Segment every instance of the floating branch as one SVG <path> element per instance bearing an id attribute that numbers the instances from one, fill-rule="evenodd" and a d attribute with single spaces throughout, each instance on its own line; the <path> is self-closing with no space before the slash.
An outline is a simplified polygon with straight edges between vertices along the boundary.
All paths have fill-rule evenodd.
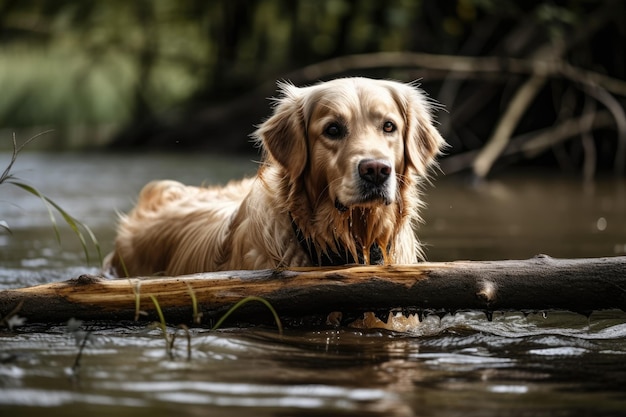
<path id="1" fill-rule="evenodd" d="M 136 284 L 127 279 L 108 279 L 84 275 L 71 280 L 0 292 L 0 315 L 10 312 L 21 303 L 19 314 L 31 323 L 63 322 L 71 319 L 127 322 L 137 318 L 137 301 L 140 310 L 149 313 L 143 320 L 155 321 L 157 311 L 149 295 L 157 297 L 164 316 L 171 323 L 192 323 L 199 310 L 208 321 L 215 320 L 245 297 L 261 297 L 269 302 L 286 323 L 322 324 L 330 312 L 342 312 L 344 318 L 355 317 L 368 311 L 384 314 L 396 308 L 406 312 L 451 312 L 463 310 L 498 311 L 533 311 L 566 310 L 588 314 L 595 310 L 610 309 L 626 309 L 626 257 L 579 259 L 556 259 L 542 255 L 526 260 L 486 261 L 464 261 L 385 266 L 348 266 L 341 268 L 298 268 L 278 270 L 232 271 L 206 273 L 176 277 L 141 278 L 141 294 L 137 293 Z M 233 315 L 236 323 L 272 323 L 272 317 L 260 303 L 248 303 Z M 189 284 L 194 288 L 196 311 L 190 299 Z"/>

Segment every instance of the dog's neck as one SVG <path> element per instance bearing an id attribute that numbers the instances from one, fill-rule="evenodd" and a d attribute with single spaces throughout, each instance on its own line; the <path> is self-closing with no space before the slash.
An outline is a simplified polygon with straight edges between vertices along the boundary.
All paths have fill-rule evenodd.
<path id="1" fill-rule="evenodd" d="M 394 262 L 392 246 L 401 221 L 396 218 L 396 207 L 387 206 L 378 209 L 372 208 L 352 208 L 342 212 L 330 204 L 323 207 L 318 207 L 315 212 L 290 211 L 289 214 L 295 237 L 306 254 L 308 254 L 312 265 L 325 266 L 336 266 L 350 264 L 388 264 Z"/>
<path id="2" fill-rule="evenodd" d="M 310 259 L 311 265 L 326 266 L 337 266 L 349 264 L 388 264 L 395 263 L 395 239 L 404 224 L 409 221 L 414 210 L 403 200 L 386 205 L 367 207 L 339 207 L 326 195 L 317 195 L 305 185 L 304 181 L 290 179 L 288 174 L 279 167 L 270 165 L 265 167 L 260 173 L 261 182 L 269 181 L 270 176 L 274 177 L 273 182 L 281 186 L 272 190 L 268 187 L 268 192 L 279 193 L 282 207 L 278 209 L 288 215 L 293 229 L 293 236 Z M 406 179 L 402 184 L 408 187 L 414 185 Z"/>
<path id="3" fill-rule="evenodd" d="M 369 247 L 367 260 L 365 254 L 365 249 L 357 252 L 357 260 L 354 256 L 353 253 L 349 250 L 340 242 L 336 242 L 335 248 L 331 249 L 329 248 L 325 249 L 319 248 L 312 238 L 306 237 L 291 216 L 291 222 L 296 238 L 304 251 L 308 254 L 312 265 L 317 266 L 339 266 L 351 264 L 384 264 L 385 258 L 382 250 L 378 244 L 374 243 Z"/>

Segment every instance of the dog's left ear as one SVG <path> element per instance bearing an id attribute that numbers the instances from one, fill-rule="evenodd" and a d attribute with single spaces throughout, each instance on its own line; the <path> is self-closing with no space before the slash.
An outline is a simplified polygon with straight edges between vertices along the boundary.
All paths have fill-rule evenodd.
<path id="1" fill-rule="evenodd" d="M 409 84 L 404 84 L 401 89 L 403 93 L 401 103 L 404 109 L 407 126 L 405 134 L 405 159 L 408 164 L 417 170 L 419 174 L 424 176 L 428 174 L 428 169 L 434 162 L 436 157 L 446 146 L 445 141 L 435 127 L 433 118 L 431 113 L 433 105 L 428 101 L 423 92 L 416 86 Z"/>
<path id="2" fill-rule="evenodd" d="M 287 83 L 280 83 L 279 88 L 280 95 L 276 102 L 273 114 L 270 118 L 261 124 L 253 135 L 261 146 L 270 156 L 287 170 L 292 178 L 300 176 L 306 165 L 307 157 L 307 149 L 305 133 L 306 129 L 304 121 L 302 100 L 299 88 Z"/>

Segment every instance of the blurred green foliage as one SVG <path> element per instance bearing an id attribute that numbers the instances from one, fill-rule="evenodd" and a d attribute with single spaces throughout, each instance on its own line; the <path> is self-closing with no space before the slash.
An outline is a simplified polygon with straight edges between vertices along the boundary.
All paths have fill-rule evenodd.
<path id="1" fill-rule="evenodd" d="M 587 13 L 605 3 L 613 3 L 618 12 L 625 9 L 619 0 L 518 1 L 508 0 L 261 0 L 257 1 L 239 0 L 0 0 L 0 129 L 12 129 L 29 126 L 116 126 L 129 125 L 156 115 L 179 115 L 206 104 L 234 98 L 268 81 L 282 78 L 290 71 L 320 61 L 349 54 L 385 51 L 416 51 L 442 54 L 527 56 L 528 50 L 541 45 L 540 38 L 556 41 L 571 34 L 575 25 L 584 24 Z M 602 57 L 593 56 L 597 51 L 590 45 L 576 57 L 590 65 L 599 65 L 614 76 L 623 76 L 623 52 L 612 53 L 620 48 L 620 42 Z M 512 47 L 511 36 L 518 36 L 523 48 Z M 532 27 L 532 33 L 524 32 L 520 27 Z"/>
<path id="2" fill-rule="evenodd" d="M 407 0 L 354 2 L 345 0 L 261 1 L 223 0 L 219 1 L 83 0 L 29 0 L 15 1 L 0 1 L 0 85 L 4 94 L 0 106 L 0 123 L 4 126 L 123 122 L 168 108 L 198 95 L 220 97 L 238 93 L 289 68 L 344 53 L 383 50 L 401 50 L 411 45 L 412 25 L 421 13 L 421 2 Z"/>

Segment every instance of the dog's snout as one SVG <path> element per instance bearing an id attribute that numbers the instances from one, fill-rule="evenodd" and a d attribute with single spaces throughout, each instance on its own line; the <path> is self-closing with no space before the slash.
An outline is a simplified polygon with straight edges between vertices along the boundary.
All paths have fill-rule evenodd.
<path id="1" fill-rule="evenodd" d="M 364 180 L 375 185 L 380 185 L 386 182 L 392 172 L 392 166 L 387 160 L 375 159 L 364 159 L 359 162 L 358 168 L 360 177 Z"/>

